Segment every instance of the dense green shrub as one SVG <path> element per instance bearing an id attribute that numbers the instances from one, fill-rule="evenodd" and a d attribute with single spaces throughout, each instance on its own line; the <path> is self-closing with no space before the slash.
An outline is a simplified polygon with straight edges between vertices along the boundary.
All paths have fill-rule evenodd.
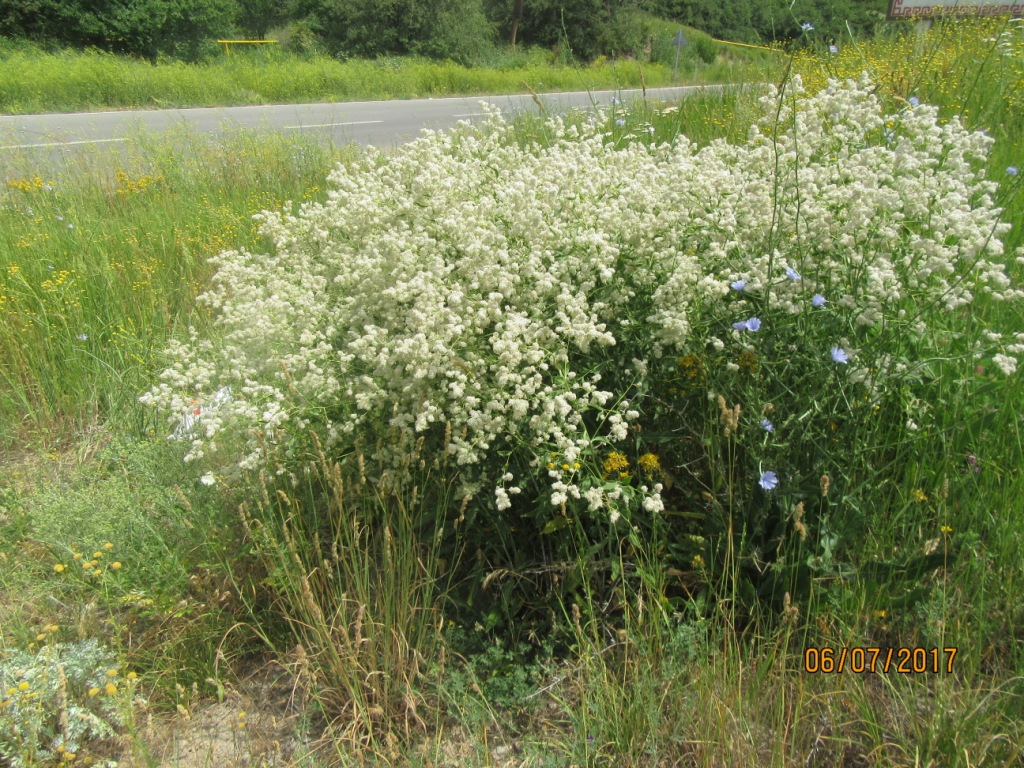
<path id="1" fill-rule="evenodd" d="M 231 0 L 0 0 L 0 35 L 19 37 L 144 56 L 153 59 L 162 54 L 187 59 L 195 59 L 215 51 L 215 39 L 233 31 L 238 6 Z"/>

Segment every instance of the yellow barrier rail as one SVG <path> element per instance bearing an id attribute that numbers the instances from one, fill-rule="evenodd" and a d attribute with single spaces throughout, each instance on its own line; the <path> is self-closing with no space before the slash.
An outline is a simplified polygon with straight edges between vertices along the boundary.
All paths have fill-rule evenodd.
<path id="1" fill-rule="evenodd" d="M 729 41 L 720 40 L 713 38 L 712 39 L 716 42 L 728 45 L 752 48 L 771 51 L 778 51 L 778 48 L 773 48 L 762 46 L 741 43 Z"/>
<path id="2" fill-rule="evenodd" d="M 217 40 L 216 42 L 225 46 L 226 55 L 230 56 L 230 46 L 236 44 L 251 44 L 255 45 L 266 44 L 275 44 L 279 42 L 276 40 Z"/>

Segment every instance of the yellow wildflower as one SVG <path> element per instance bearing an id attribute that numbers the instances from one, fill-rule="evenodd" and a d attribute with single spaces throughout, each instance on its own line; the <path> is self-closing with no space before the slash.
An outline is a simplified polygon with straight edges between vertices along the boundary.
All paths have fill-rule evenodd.
<path id="1" fill-rule="evenodd" d="M 639 458 L 638 463 L 641 469 L 650 474 L 660 469 L 660 460 L 657 455 L 649 452 L 644 454 Z"/>
<path id="2" fill-rule="evenodd" d="M 629 462 L 626 456 L 619 452 L 612 452 L 604 462 L 603 467 L 605 475 L 607 476 L 615 472 L 619 472 L 621 477 L 629 467 Z"/>

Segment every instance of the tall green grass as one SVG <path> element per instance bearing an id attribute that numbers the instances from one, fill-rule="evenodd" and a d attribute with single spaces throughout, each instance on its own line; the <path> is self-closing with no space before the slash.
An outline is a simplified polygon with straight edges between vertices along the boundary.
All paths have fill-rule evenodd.
<path id="1" fill-rule="evenodd" d="M 16 114 L 97 109 L 196 107 L 382 99 L 527 92 L 630 88 L 672 84 L 672 63 L 600 60 L 594 65 L 584 61 L 575 66 L 553 61 L 550 51 L 496 52 L 487 63 L 474 67 L 414 58 L 340 61 L 323 55 L 305 56 L 274 50 L 238 51 L 207 63 L 149 62 L 92 51 L 65 51 L 53 54 L 25 47 L 7 51 L 0 50 L 0 112 Z M 685 55 L 679 74 L 683 82 L 721 82 L 741 76 L 743 58 L 716 63 Z"/>
<path id="2" fill-rule="evenodd" d="M 185 323 L 204 327 L 194 301 L 212 271 L 205 260 L 221 250 L 258 243 L 253 214 L 318 197 L 329 167 L 340 156 L 322 144 L 280 136 L 235 133 L 216 139 L 195 135 L 163 137 L 136 135 L 126 152 L 108 155 L 80 154 L 60 176 L 41 169 L 29 155 L 16 159 L 0 193 L 0 321 L 0 445 L 29 444 L 35 439 L 65 440 L 106 419 L 133 415 L 136 396 L 155 371 L 157 356 Z"/>

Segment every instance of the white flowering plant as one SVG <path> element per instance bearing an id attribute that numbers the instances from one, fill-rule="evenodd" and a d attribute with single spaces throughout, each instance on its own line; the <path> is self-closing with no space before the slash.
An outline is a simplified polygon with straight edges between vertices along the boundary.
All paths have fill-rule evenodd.
<path id="1" fill-rule="evenodd" d="M 549 142 L 516 143 L 512 126 L 492 112 L 485 124 L 425 135 L 391 154 L 375 151 L 331 174 L 328 202 L 259 216 L 272 252 L 227 251 L 213 258 L 217 273 L 201 301 L 215 313 L 219 337 L 171 344 L 171 364 L 141 401 L 163 410 L 174 425 L 202 398 L 230 387 L 231 397 L 191 426 L 188 460 L 208 459 L 230 435 L 245 446 L 232 460 L 241 471 L 267 466 L 282 474 L 301 456 L 302 435 L 313 429 L 337 455 L 399 429 L 409 440 L 381 444 L 376 457 L 398 469 L 415 438 L 426 437 L 461 468 L 463 516 L 477 523 L 484 547 L 492 531 L 517 531 L 517 545 L 530 553 L 558 530 L 637 541 L 660 519 L 703 497 L 759 506 L 762 528 L 786 530 L 787 506 L 776 500 L 817 483 L 827 452 L 849 448 L 792 436 L 813 421 L 823 430 L 852 418 L 854 402 L 903 412 L 929 374 L 929 359 L 966 343 L 1012 375 L 1022 339 L 1000 348 L 969 333 L 943 338 L 949 318 L 967 310 L 979 293 L 1007 301 L 1022 296 L 1006 276 L 997 186 L 982 169 L 992 139 L 925 105 L 887 111 L 867 80 L 834 83 L 810 97 L 796 78 L 762 96 L 762 115 L 744 144 L 616 140 L 600 121 L 551 119 Z M 716 399 L 733 380 L 746 384 L 743 429 L 769 436 L 729 455 L 729 490 L 715 482 L 717 456 L 704 444 L 705 424 L 720 417 Z M 704 408 L 676 397 L 685 380 L 700 385 Z M 897 422 L 921 428 L 911 414 L 901 412 Z M 686 551 L 712 559 L 713 550 Z"/>

